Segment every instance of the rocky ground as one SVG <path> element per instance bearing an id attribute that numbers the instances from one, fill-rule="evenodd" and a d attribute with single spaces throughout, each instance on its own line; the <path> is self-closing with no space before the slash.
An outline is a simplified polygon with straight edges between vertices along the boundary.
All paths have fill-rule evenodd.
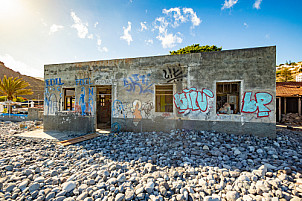
<path id="1" fill-rule="evenodd" d="M 15 133 L 36 127 L 35 123 L 27 123 L 34 126 L 30 128 L 14 123 L 0 123 L 0 200 L 53 200 L 60 201 L 83 200 L 87 201 L 98 200 L 112 200 L 116 201 L 129 200 L 233 200 L 241 201 L 264 200 L 290 200 L 295 201 L 302 200 L 302 131 L 279 130 L 276 139 L 259 138 L 251 136 L 237 136 L 212 132 L 181 130 L 172 131 L 168 133 L 155 132 L 147 133 L 124 133 L 105 135 L 74 145 L 63 147 L 50 140 L 22 138 L 11 136 Z"/>

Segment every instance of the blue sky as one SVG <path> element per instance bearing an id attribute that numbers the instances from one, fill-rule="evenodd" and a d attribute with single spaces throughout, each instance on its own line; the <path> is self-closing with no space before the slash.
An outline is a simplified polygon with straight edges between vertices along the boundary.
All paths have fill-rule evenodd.
<path id="1" fill-rule="evenodd" d="M 302 20 L 301 13 L 302 1 L 298 0 L 283 1 L 279 0 L 176 0 L 172 1 L 156 0 L 148 1 L 142 0 L 15 0 L 0 0 L 0 60 L 7 66 L 24 74 L 42 77 L 44 64 L 64 63 L 71 62 L 150 56 L 169 54 L 169 51 L 174 50 L 190 45 L 198 43 L 202 45 L 216 45 L 224 50 L 277 45 L 277 64 L 284 63 L 288 61 L 302 61 Z"/>

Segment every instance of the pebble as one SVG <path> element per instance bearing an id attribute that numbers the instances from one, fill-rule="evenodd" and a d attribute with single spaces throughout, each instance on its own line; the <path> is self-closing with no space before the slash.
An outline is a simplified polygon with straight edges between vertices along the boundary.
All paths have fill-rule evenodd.
<path id="1" fill-rule="evenodd" d="M 115 135 L 111 134 L 102 134 L 96 138 L 65 147 L 58 145 L 52 140 L 24 138 L 13 136 L 11 130 L 15 132 L 22 132 L 17 123 L 0 124 L 0 200 L 28 200 L 71 201 L 82 200 L 87 201 L 102 200 L 106 201 L 141 200 L 190 200 L 232 200 L 241 201 L 270 200 L 275 201 L 280 200 L 302 200 L 302 136 L 297 132 L 284 129 L 278 131 L 276 139 L 263 138 L 247 135 L 239 136 L 207 131 L 182 130 L 174 130 L 169 133 L 159 132 L 145 132 L 141 133 L 121 132 Z"/>

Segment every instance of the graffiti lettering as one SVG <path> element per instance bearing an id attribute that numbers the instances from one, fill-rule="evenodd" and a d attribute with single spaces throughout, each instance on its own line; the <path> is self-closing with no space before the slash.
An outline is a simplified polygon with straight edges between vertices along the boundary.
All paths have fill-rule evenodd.
<path id="1" fill-rule="evenodd" d="M 254 98 L 254 100 L 252 100 L 252 92 L 245 92 L 244 97 L 242 101 L 242 112 L 245 113 L 253 113 L 257 112 L 257 117 L 268 117 L 271 111 L 266 105 L 270 104 L 272 102 L 273 98 L 274 97 L 270 94 L 265 92 L 259 92 L 255 93 Z"/>
<path id="2" fill-rule="evenodd" d="M 163 77 L 167 80 L 168 84 L 170 82 L 182 81 L 182 78 L 186 76 L 187 75 L 184 75 L 182 70 L 180 69 L 170 68 L 166 68 L 168 69 L 164 69 L 163 72 L 164 72 Z"/>
<path id="3" fill-rule="evenodd" d="M 112 106 L 112 116 L 118 118 L 121 116 L 124 118 L 126 117 L 124 107 L 122 101 L 118 100 L 114 100 Z"/>
<path id="4" fill-rule="evenodd" d="M 212 91 L 207 89 L 202 89 L 202 91 L 197 91 L 196 88 L 192 88 L 188 89 L 184 89 L 181 93 L 178 93 L 174 94 L 174 103 L 177 109 L 179 109 L 179 113 L 183 113 L 187 110 L 197 111 L 199 110 L 203 112 L 205 112 L 208 108 L 208 97 L 211 98 L 215 97 L 214 96 Z"/>
<path id="5" fill-rule="evenodd" d="M 85 78 L 83 79 L 75 79 L 76 85 L 90 85 L 94 83 L 91 83 L 91 79 L 89 78 Z"/>
<path id="6" fill-rule="evenodd" d="M 117 122 L 113 122 L 115 123 L 112 123 L 111 127 L 111 131 L 114 133 L 118 133 L 120 131 L 121 127 L 119 123 Z"/>
<path id="7" fill-rule="evenodd" d="M 150 83 L 149 76 L 150 78 L 150 74 L 145 75 L 133 74 L 132 75 L 132 76 L 127 77 L 129 78 L 124 78 L 124 86 L 128 92 L 135 92 L 136 88 L 139 88 L 139 93 L 154 93 L 153 89 L 151 89 L 151 88 L 153 84 L 154 83 Z"/>
<path id="8" fill-rule="evenodd" d="M 63 82 L 62 84 L 61 78 L 55 78 L 53 79 L 46 79 L 45 81 L 46 87 L 52 86 L 59 85 L 59 86 L 64 84 Z"/>
<path id="9" fill-rule="evenodd" d="M 83 116 L 93 115 L 94 107 L 94 98 L 93 100 L 94 92 L 94 88 L 89 88 L 88 95 L 88 100 L 89 101 L 85 102 L 85 97 L 86 91 L 85 87 L 82 87 L 81 90 L 82 93 L 80 95 L 79 101 L 77 104 L 76 102 L 75 111 L 78 113 Z"/>

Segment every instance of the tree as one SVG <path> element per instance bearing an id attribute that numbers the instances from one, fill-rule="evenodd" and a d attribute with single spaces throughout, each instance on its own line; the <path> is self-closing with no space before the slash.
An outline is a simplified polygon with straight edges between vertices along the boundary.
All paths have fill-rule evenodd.
<path id="1" fill-rule="evenodd" d="M 293 78 L 291 71 L 287 68 L 283 68 L 280 73 L 279 76 L 280 74 L 280 79 L 282 82 L 286 82 L 294 79 Z"/>
<path id="2" fill-rule="evenodd" d="M 201 46 L 198 44 L 194 44 L 190 46 L 186 46 L 185 48 L 182 48 L 176 51 L 170 51 L 171 56 L 172 55 L 183 54 L 193 53 L 206 52 L 217 51 L 221 51 L 222 49 L 222 47 L 218 48 L 218 47 L 213 45 L 211 46 L 207 45 L 203 46 Z"/>
<path id="3" fill-rule="evenodd" d="M 24 89 L 30 85 L 30 84 L 20 78 L 15 78 L 11 77 L 7 78 L 5 74 L 4 77 L 1 81 L 0 79 L 0 94 L 4 95 L 8 101 L 12 101 L 18 97 L 16 96 L 23 95 L 29 95 L 33 94 L 32 90 L 30 89 Z M 9 113 L 11 110 L 11 108 L 9 108 Z"/>

